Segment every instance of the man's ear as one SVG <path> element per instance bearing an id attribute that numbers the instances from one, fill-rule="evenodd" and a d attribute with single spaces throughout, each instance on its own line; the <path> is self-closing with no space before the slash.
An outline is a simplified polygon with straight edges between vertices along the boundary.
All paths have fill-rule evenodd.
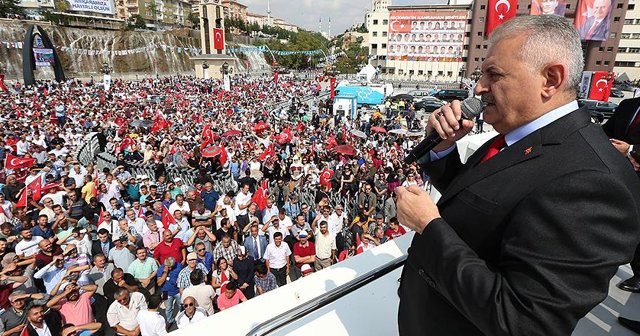
<path id="1" fill-rule="evenodd" d="M 544 79 L 543 83 L 542 92 L 543 97 L 550 98 L 554 95 L 560 92 L 564 91 L 564 86 L 566 86 L 567 80 L 567 71 L 566 66 L 560 63 L 551 63 L 543 69 L 541 74 Z"/>

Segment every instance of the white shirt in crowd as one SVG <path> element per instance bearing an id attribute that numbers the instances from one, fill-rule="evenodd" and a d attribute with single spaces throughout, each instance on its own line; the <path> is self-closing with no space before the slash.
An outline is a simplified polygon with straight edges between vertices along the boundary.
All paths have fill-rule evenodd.
<path id="1" fill-rule="evenodd" d="M 167 334 L 166 328 L 166 323 L 164 318 L 159 312 L 155 311 L 150 311 L 147 309 L 139 311 L 136 319 L 140 327 L 141 336 L 159 336 Z"/>
<path id="2" fill-rule="evenodd" d="M 113 302 L 108 309 L 107 314 L 107 319 L 111 328 L 118 324 L 122 327 L 128 330 L 133 330 L 139 325 L 137 319 L 138 313 L 143 310 L 147 309 L 147 304 L 144 295 L 138 292 L 129 293 L 130 297 L 128 308 L 116 301 Z"/>
<path id="3" fill-rule="evenodd" d="M 269 268 L 279 269 L 285 267 L 289 257 L 291 255 L 291 251 L 287 243 L 282 242 L 279 247 L 274 244 L 276 243 L 270 243 L 267 247 L 264 255 L 264 259 L 269 261 Z"/>
<path id="4" fill-rule="evenodd" d="M 194 315 L 190 318 L 185 314 L 185 311 L 180 312 L 176 317 L 176 321 L 178 328 L 183 328 L 191 324 L 197 323 L 201 320 L 205 319 L 207 317 L 207 313 L 203 308 L 197 307 L 196 306 Z"/>

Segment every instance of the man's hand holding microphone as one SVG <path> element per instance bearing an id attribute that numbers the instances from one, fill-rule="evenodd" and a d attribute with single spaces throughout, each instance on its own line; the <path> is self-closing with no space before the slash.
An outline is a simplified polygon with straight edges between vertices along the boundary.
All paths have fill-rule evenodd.
<path id="1" fill-rule="evenodd" d="M 429 151 L 440 152 L 445 151 L 470 132 L 474 126 L 473 120 L 482 110 L 482 102 L 475 98 L 469 98 L 461 102 L 456 100 L 431 113 L 428 120 L 426 129 L 427 137 L 410 152 L 405 159 L 405 163 L 410 163 L 419 159 L 425 155 L 429 155 Z M 440 217 L 439 210 L 426 191 L 417 186 L 403 187 L 399 186 L 395 190 L 397 197 L 397 216 L 400 223 L 421 234 L 428 224 L 435 219 Z"/>

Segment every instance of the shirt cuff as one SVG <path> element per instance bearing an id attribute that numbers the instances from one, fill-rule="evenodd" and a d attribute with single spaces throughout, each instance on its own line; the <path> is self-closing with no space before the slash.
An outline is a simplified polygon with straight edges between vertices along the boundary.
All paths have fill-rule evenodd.
<path id="1" fill-rule="evenodd" d="M 443 158 L 450 154 L 452 152 L 453 152 L 456 146 L 454 145 L 448 148 L 443 151 L 437 152 L 432 150 L 429 154 L 430 154 L 430 158 L 432 162 Z"/>
<path id="2" fill-rule="evenodd" d="M 634 145 L 630 145 L 627 151 L 627 156 L 631 155 L 632 151 L 633 153 Z"/>

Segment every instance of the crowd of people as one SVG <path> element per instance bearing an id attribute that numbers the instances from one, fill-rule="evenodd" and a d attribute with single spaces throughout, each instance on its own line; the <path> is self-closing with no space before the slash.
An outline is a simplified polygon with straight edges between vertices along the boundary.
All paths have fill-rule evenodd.
<path id="1" fill-rule="evenodd" d="M 401 161 L 416 139 L 405 136 L 407 123 L 421 125 L 408 106 L 383 113 L 361 111 L 355 118 L 334 113 L 318 81 L 281 78 L 278 83 L 266 77 L 235 76 L 230 91 L 223 90 L 222 82 L 184 77 L 152 78 L 136 81 L 115 81 L 107 92 L 97 83 L 71 80 L 64 83 L 42 82 L 28 88 L 15 83 L 0 95 L 0 190 L 0 334 L 17 336 L 25 332 L 44 336 L 106 334 L 134 336 L 160 335 L 185 326 L 329 266 L 406 233 L 396 217 L 394 189 L 399 186 L 429 186 L 417 164 L 406 165 Z M 116 156 L 115 165 L 101 168 L 94 163 L 80 162 L 77 155 L 89 134 L 99 142 L 99 151 Z M 169 167 L 198 171 L 190 180 L 168 174 Z M 233 181 L 231 189 L 219 190 L 218 178 Z M 135 174 L 133 167 L 148 166 L 154 174 Z"/>

